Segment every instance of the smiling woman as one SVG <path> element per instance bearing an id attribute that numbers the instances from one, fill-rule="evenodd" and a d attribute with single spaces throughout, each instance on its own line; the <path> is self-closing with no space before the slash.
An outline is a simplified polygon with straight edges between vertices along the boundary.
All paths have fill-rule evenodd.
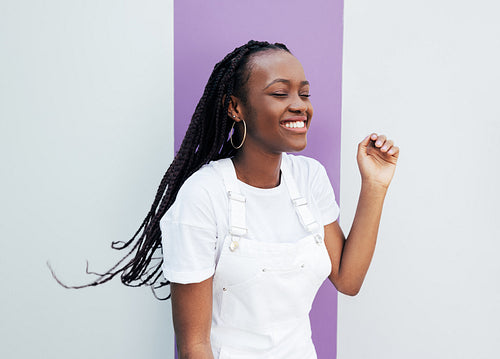
<path id="1" fill-rule="evenodd" d="M 123 283 L 129 285 L 171 286 L 172 312 L 180 358 L 257 358 L 316 359 L 308 316 L 314 297 L 326 277 L 343 293 L 353 295 L 359 291 L 373 254 L 385 194 L 393 175 L 400 149 L 384 136 L 370 134 L 359 144 L 357 157 L 362 179 L 362 187 L 356 216 L 347 240 L 336 221 L 339 213 L 333 190 L 323 166 L 314 159 L 288 154 L 303 150 L 307 144 L 307 133 L 312 123 L 313 109 L 310 99 L 310 87 L 301 64 L 283 44 L 251 41 L 232 52 L 216 65 L 197 106 L 179 151 L 163 178 L 150 211 L 135 236 L 118 248 L 129 252 L 120 262 L 91 285 L 101 284 L 120 274 Z M 153 264 L 154 253 L 162 248 L 162 261 Z"/>
<path id="2" fill-rule="evenodd" d="M 304 71 L 299 61 L 287 51 L 281 50 L 269 50 L 254 55 L 249 59 L 250 71 L 243 99 L 232 94 L 227 113 L 237 122 L 246 122 L 247 128 L 247 136 L 244 145 L 235 155 L 233 161 L 239 178 L 249 184 L 263 188 L 271 188 L 277 186 L 279 179 L 274 172 L 269 178 L 268 167 L 278 168 L 282 152 L 297 152 L 302 150 L 306 147 L 307 141 L 306 133 L 311 123 L 313 108 L 309 98 L 309 83 L 306 79 Z M 253 168 L 257 163 L 259 168 Z"/>

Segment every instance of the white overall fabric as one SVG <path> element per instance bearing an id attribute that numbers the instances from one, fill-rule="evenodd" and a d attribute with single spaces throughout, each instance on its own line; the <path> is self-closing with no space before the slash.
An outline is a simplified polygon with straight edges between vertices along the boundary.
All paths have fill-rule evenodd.
<path id="1" fill-rule="evenodd" d="M 246 238 L 248 233 L 246 223 L 245 197 L 241 193 L 231 159 L 227 159 L 216 162 L 215 167 L 222 173 L 229 199 L 229 233 L 225 238 L 215 272 L 213 287 L 213 306 L 211 340 L 215 359 L 316 359 L 316 354 L 311 338 L 309 314 L 313 300 L 320 286 L 331 272 L 331 263 L 324 242 L 324 227 L 318 223 L 310 212 L 307 202 L 297 191 L 297 187 L 287 168 L 286 161 L 282 161 L 282 179 L 285 183 L 296 210 L 297 218 L 309 234 L 297 240 L 292 240 L 288 243 L 279 243 Z"/>
<path id="2" fill-rule="evenodd" d="M 179 191 L 175 201 L 160 221 L 163 255 L 163 273 L 168 280 L 177 283 L 197 283 L 213 276 L 223 245 L 224 240 L 229 230 L 229 200 L 222 175 L 215 167 L 219 161 L 213 161 L 205 165 L 186 180 Z M 238 180 L 239 189 L 246 199 L 245 203 L 247 232 L 246 239 L 266 242 L 289 243 L 296 242 L 308 234 L 298 219 L 294 205 L 291 201 L 285 181 L 281 181 L 277 187 L 268 189 L 256 188 Z M 337 219 L 339 212 L 333 189 L 325 169 L 317 160 L 303 156 L 282 153 L 282 161 L 288 167 L 288 175 L 292 175 L 298 191 L 307 200 L 309 210 L 321 227 L 331 223 Z"/>

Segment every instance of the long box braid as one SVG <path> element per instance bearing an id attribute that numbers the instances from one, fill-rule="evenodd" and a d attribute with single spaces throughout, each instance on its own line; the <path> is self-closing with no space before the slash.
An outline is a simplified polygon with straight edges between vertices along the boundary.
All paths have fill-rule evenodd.
<path id="1" fill-rule="evenodd" d="M 117 263 L 104 273 L 89 272 L 87 263 L 87 273 L 97 275 L 97 279 L 85 285 L 71 286 L 62 283 L 55 274 L 49 263 L 47 263 L 56 281 L 66 288 L 81 288 L 99 285 L 107 282 L 119 274 L 123 284 L 134 287 L 143 286 L 150 286 L 156 299 L 168 299 L 171 295 L 161 298 L 157 296 L 155 290 L 170 284 L 163 276 L 161 270 L 163 261 L 162 256 L 156 256 L 161 248 L 160 220 L 174 202 L 178 192 L 188 177 L 210 161 L 233 156 L 237 151 L 230 145 L 229 136 L 233 120 L 227 115 L 231 94 L 246 102 L 246 91 L 245 86 L 250 76 L 249 61 L 254 54 L 265 51 L 276 50 L 291 52 L 284 44 L 255 41 L 251 40 L 225 56 L 223 60 L 216 64 L 205 87 L 203 94 L 197 105 L 179 150 L 162 179 L 151 207 L 146 217 L 131 239 L 126 242 L 118 241 L 112 243 L 112 249 L 128 251 Z"/>

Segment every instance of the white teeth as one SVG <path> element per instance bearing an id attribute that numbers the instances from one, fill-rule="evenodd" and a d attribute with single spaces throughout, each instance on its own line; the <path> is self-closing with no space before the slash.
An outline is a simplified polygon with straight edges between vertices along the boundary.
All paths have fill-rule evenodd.
<path id="1" fill-rule="evenodd" d="M 295 122 L 287 122 L 285 123 L 285 127 L 290 128 L 303 128 L 305 127 L 305 123 L 302 121 L 297 121 Z"/>

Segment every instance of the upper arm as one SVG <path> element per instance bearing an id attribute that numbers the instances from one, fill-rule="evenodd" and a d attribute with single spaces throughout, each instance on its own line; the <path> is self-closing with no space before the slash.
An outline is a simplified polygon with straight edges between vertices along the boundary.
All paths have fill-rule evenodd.
<path id="1" fill-rule="evenodd" d="M 160 221 L 160 225 L 162 236 L 163 272 L 166 279 L 174 283 L 198 283 L 210 277 L 214 274 L 217 253 L 216 249 L 218 239 L 217 226 L 218 219 L 213 204 L 219 197 L 210 197 L 215 190 L 210 191 L 215 185 L 203 180 L 207 178 L 196 173 L 182 185 L 175 201 L 165 214 Z"/>
<path id="2" fill-rule="evenodd" d="M 198 358 L 212 358 L 210 342 L 210 336 L 212 313 L 212 290 L 213 276 L 201 282 L 186 284 L 171 283 L 171 290 L 172 312 L 174 328 L 176 336 L 177 345 L 181 358 L 196 353 Z"/>
<path id="3" fill-rule="evenodd" d="M 338 284 L 338 277 L 341 261 L 345 240 L 345 236 L 337 221 L 336 221 L 324 226 L 324 230 L 325 236 L 324 238 L 326 247 L 331 261 L 332 266 L 332 270 L 329 276 L 330 281 L 331 281 L 339 291 Z"/>

